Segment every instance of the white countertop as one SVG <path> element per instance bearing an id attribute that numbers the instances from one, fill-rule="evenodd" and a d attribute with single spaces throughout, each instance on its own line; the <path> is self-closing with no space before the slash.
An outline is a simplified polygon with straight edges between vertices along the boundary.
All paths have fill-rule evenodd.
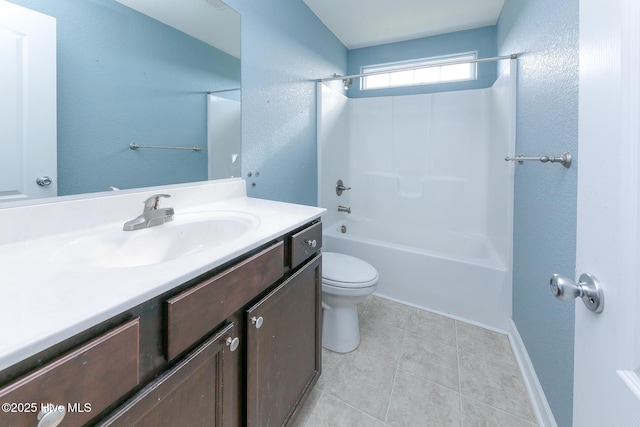
<path id="1" fill-rule="evenodd" d="M 83 198 L 63 198 L 53 203 L 0 209 L 0 294 L 3 300 L 0 315 L 0 371 L 84 330 L 138 305 L 247 252 L 320 216 L 325 210 L 320 208 L 251 198 L 246 197 L 245 182 L 239 178 L 190 185 L 158 187 L 142 191 L 115 192 L 105 197 Z M 61 265 L 52 259 L 57 250 L 75 239 L 89 235 L 94 230 L 112 227 L 121 231 L 123 223 L 141 213 L 143 200 L 150 195 L 162 192 L 172 194 L 172 199 L 162 200 L 162 207 L 174 207 L 176 219 L 183 213 L 203 211 L 233 211 L 252 215 L 260 219 L 256 228 L 230 243 L 182 258 L 148 266 L 113 268 Z"/>

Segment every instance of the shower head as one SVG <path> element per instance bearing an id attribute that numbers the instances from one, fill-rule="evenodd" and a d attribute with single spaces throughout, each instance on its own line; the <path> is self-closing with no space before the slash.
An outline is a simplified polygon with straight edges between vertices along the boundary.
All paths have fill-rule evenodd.
<path id="1" fill-rule="evenodd" d="M 344 89 L 347 90 L 348 90 L 353 82 L 353 78 L 346 78 L 342 80 L 344 85 Z"/>

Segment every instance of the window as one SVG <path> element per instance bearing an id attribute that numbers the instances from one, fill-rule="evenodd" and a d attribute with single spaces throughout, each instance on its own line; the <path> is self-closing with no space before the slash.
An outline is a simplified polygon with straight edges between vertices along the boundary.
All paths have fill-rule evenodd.
<path id="1" fill-rule="evenodd" d="M 361 78 L 361 90 L 365 90 L 397 87 L 473 80 L 477 79 L 477 63 L 463 63 L 451 65 L 437 65 L 446 62 L 468 61 L 477 59 L 477 52 L 468 52 L 459 54 L 426 58 L 416 60 L 374 65 L 360 68 L 362 73 L 376 73 Z"/>

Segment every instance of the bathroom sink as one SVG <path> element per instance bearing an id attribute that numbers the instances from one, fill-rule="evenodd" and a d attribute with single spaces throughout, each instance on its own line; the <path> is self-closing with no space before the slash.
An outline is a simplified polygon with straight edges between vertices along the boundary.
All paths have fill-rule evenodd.
<path id="1" fill-rule="evenodd" d="M 231 243 L 257 227 L 260 219 L 252 215 L 241 212 L 226 212 L 216 211 L 180 214 L 176 214 L 173 221 L 158 226 L 132 231 L 123 231 L 121 224 L 111 225 L 74 240 L 58 249 L 52 256 L 52 260 L 55 264 L 70 267 L 82 267 L 121 268 L 154 265 L 190 256 Z"/>

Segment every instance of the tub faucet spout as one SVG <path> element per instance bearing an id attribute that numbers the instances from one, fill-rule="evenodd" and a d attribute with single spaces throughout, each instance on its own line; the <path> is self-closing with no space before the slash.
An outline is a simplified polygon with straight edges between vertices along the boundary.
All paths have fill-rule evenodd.
<path id="1" fill-rule="evenodd" d="M 350 214 L 351 213 L 351 209 L 352 208 L 339 205 L 338 207 L 338 211 L 341 212 L 345 212 Z"/>

